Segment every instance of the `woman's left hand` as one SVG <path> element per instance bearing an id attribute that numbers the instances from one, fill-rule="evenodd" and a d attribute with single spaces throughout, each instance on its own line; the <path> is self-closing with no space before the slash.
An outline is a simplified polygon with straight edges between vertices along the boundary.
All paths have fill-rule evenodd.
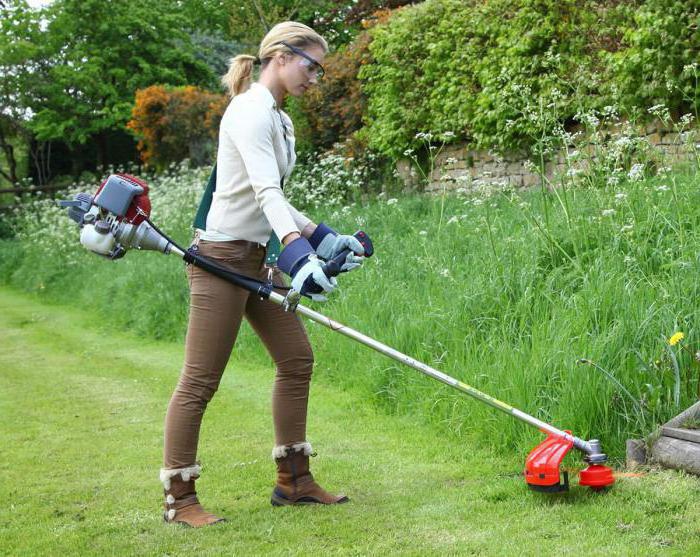
<path id="1" fill-rule="evenodd" d="M 341 271 L 344 272 L 350 271 L 360 267 L 364 260 L 365 249 L 361 242 L 355 237 L 351 235 L 345 235 L 339 234 L 323 223 L 320 223 L 309 240 L 319 257 L 327 261 L 333 259 L 346 250 L 351 250 L 341 267 Z"/>

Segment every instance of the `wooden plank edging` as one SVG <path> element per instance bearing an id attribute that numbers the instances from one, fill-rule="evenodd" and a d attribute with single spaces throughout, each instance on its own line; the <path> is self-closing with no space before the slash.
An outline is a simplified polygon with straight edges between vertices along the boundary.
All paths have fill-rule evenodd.
<path id="1" fill-rule="evenodd" d="M 700 430 L 694 430 L 682 428 L 678 428 L 663 426 L 662 429 L 662 435 L 691 442 L 700 444 Z"/>

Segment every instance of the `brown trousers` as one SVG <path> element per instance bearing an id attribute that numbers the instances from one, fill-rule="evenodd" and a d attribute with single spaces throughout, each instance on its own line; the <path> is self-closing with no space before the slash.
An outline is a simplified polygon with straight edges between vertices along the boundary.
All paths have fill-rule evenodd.
<path id="1" fill-rule="evenodd" d="M 195 464 L 200 427 L 204 411 L 217 389 L 233 348 L 242 319 L 244 315 L 267 349 L 276 365 L 276 376 L 273 389 L 272 406 L 276 445 L 286 445 L 305 441 L 308 396 L 313 364 L 313 355 L 306 332 L 298 315 L 285 311 L 280 307 L 190 264 L 187 270 L 190 286 L 190 309 L 186 343 L 185 361 L 179 381 L 168 407 L 165 422 L 164 468 L 171 469 L 187 467 Z M 213 242 L 198 240 L 199 254 L 242 274 L 267 280 L 269 270 L 264 266 L 265 248 L 257 244 L 243 241 Z M 276 269 L 272 280 L 276 286 L 283 285 L 280 271 Z"/>

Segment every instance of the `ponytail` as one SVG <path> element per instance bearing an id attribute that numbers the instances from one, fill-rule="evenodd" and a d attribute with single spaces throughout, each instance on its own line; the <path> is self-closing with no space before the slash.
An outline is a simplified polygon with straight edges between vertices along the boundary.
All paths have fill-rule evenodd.
<path id="1" fill-rule="evenodd" d="M 253 66 L 256 61 L 255 56 L 245 55 L 239 55 L 230 59 L 229 68 L 226 74 L 222 76 L 221 81 L 228 91 L 231 98 L 248 90 L 251 84 L 253 71 Z"/>

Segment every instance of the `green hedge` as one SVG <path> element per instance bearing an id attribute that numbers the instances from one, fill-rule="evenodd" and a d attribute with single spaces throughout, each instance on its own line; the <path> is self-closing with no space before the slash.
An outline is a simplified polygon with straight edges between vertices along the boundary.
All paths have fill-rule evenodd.
<path id="1" fill-rule="evenodd" d="M 700 2 L 696 0 L 648 0 L 644 2 L 631 2 L 625 6 L 625 19 L 629 22 L 624 29 L 624 48 L 610 56 L 612 95 L 619 91 L 620 104 L 630 112 L 635 107 L 648 107 L 663 103 L 675 114 L 691 112 L 697 117 L 700 106 L 700 96 L 698 63 L 700 59 Z"/>
<path id="2" fill-rule="evenodd" d="M 455 132 L 457 140 L 468 140 L 478 147 L 506 150 L 526 147 L 560 123 L 573 124 L 581 112 L 615 106 L 622 116 L 661 102 L 678 113 L 698 109 L 697 85 L 692 68 L 684 67 L 698 60 L 698 3 L 678 0 L 621 1 L 565 0 L 432 0 L 398 11 L 388 22 L 373 29 L 370 47 L 374 60 L 359 73 L 369 100 L 364 135 L 370 146 L 397 157 L 409 146 L 417 146 L 416 132 Z"/>

